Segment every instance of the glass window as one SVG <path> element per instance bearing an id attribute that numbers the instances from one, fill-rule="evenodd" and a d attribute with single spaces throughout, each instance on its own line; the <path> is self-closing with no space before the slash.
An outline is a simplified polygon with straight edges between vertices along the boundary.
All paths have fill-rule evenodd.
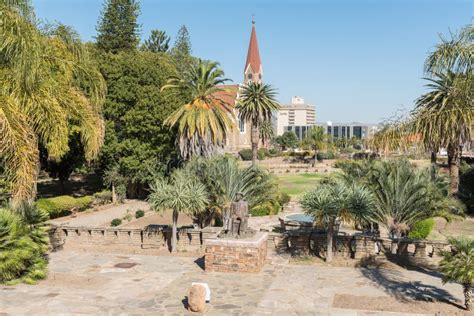
<path id="1" fill-rule="evenodd" d="M 245 131 L 245 122 L 243 120 L 239 120 L 239 128 L 241 133 L 244 133 Z"/>

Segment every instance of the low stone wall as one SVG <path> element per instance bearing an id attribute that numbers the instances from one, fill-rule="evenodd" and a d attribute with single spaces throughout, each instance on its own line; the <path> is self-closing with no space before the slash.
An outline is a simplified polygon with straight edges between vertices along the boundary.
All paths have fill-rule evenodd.
<path id="1" fill-rule="evenodd" d="M 220 239 L 215 235 L 210 238 L 205 240 L 206 249 L 205 254 L 205 270 L 211 272 L 259 272 L 264 265 L 267 254 L 267 245 L 268 233 L 262 232 L 257 232 L 253 238 L 240 240 L 238 239 Z"/>
<path id="2" fill-rule="evenodd" d="M 430 268 L 435 268 L 441 259 L 439 252 L 444 249 L 449 250 L 449 244 L 445 242 L 437 241 L 381 238 L 362 234 L 356 235 L 338 235 L 334 237 L 333 246 L 333 250 L 334 256 L 344 258 L 350 258 L 359 260 L 369 258 L 387 259 L 403 265 L 409 265 Z M 282 234 L 274 233 L 270 234 L 268 242 L 270 247 L 281 253 L 287 252 L 294 256 L 304 256 L 313 255 L 325 257 L 327 249 L 327 235 L 310 231 L 288 231 Z"/>
<path id="3" fill-rule="evenodd" d="M 49 232 L 50 240 L 50 247 L 53 252 L 64 248 L 68 249 L 88 251 L 108 251 L 126 253 L 148 253 L 152 254 L 160 251 L 169 249 L 171 240 L 171 228 L 166 226 L 153 226 L 142 229 L 114 228 L 93 228 L 83 227 L 55 226 L 51 228 Z M 205 229 L 183 228 L 178 228 L 178 251 L 201 251 L 202 245 L 202 240 L 215 233 L 216 229 L 212 228 Z"/>
<path id="4" fill-rule="evenodd" d="M 156 254 L 170 248 L 171 234 L 171 228 L 167 226 L 151 226 L 145 229 L 101 228 L 55 226 L 50 229 L 50 247 L 52 251 L 63 249 L 70 249 L 82 251 L 87 251 L 152 254 Z M 353 236 L 338 235 L 334 237 L 333 250 L 336 257 L 357 259 L 372 258 L 387 259 L 403 265 L 409 265 L 430 268 L 436 267 L 441 259 L 439 252 L 444 249 L 449 250 L 449 244 L 444 242 L 419 240 L 381 238 L 361 234 Z M 302 256 L 313 255 L 325 257 L 326 249 L 326 234 L 322 234 L 309 230 L 295 230 L 282 233 L 269 232 L 266 243 L 269 250 L 279 253 L 289 253 L 294 256 Z M 204 240 L 208 239 L 220 231 L 220 227 L 210 227 L 203 229 L 196 229 L 183 227 L 178 229 L 178 251 L 184 252 L 191 251 L 204 253 L 205 247 Z"/>

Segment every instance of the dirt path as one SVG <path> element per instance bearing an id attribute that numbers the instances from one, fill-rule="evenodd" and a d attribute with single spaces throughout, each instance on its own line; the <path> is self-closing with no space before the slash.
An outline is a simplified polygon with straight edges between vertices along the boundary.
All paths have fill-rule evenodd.
<path id="1" fill-rule="evenodd" d="M 147 202 L 136 200 L 126 200 L 124 204 L 106 206 L 97 211 L 90 210 L 70 216 L 60 218 L 51 220 L 51 223 L 58 225 L 78 226 L 97 227 L 109 227 L 111 221 L 115 218 L 123 218 L 127 213 L 128 209 L 134 218 L 135 211 L 140 209 L 146 211 L 150 208 Z"/>

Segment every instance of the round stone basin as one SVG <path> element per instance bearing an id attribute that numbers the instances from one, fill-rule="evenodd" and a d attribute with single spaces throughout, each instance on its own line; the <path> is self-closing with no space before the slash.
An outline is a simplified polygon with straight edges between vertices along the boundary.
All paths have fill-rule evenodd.
<path id="1" fill-rule="evenodd" d="M 305 214 L 299 213 L 301 214 L 294 214 L 286 216 L 286 219 L 292 221 L 300 222 L 305 223 L 313 223 L 313 217 L 310 216 Z"/>

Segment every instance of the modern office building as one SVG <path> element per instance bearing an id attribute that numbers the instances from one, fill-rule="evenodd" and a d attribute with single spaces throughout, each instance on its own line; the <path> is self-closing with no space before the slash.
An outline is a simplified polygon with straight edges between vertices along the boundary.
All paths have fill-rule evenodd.
<path id="1" fill-rule="evenodd" d="M 333 139 L 337 139 L 344 138 L 348 139 L 354 137 L 360 139 L 365 139 L 371 136 L 378 130 L 379 126 L 375 124 L 367 124 L 355 122 L 349 123 L 333 123 L 329 121 L 325 123 L 318 123 L 317 126 L 322 126 L 327 134 Z"/>
<path id="2" fill-rule="evenodd" d="M 276 121 L 276 133 L 278 136 L 281 135 L 287 131 L 294 131 L 300 140 L 305 137 L 307 130 L 311 129 L 316 123 L 316 113 L 315 106 L 310 104 L 305 103 L 304 99 L 300 97 L 296 96 L 291 98 L 291 104 L 282 105 L 280 110 L 277 115 Z"/>

